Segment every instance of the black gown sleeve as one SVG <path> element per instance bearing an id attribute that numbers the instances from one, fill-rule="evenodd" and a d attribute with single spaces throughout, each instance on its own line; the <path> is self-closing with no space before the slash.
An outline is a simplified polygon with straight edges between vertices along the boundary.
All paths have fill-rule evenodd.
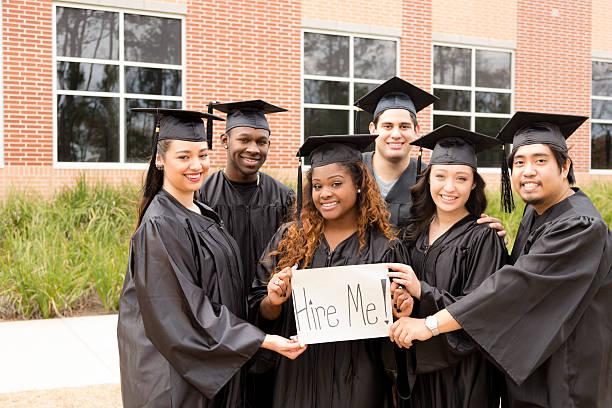
<path id="1" fill-rule="evenodd" d="M 134 259 L 134 280 L 136 293 L 146 334 L 152 343 L 182 377 L 209 399 L 213 398 L 220 390 L 240 369 L 259 348 L 265 336 L 260 330 L 237 317 L 223 305 L 212 302 L 207 296 L 204 289 L 195 284 L 198 273 L 191 238 L 183 226 L 174 221 L 159 217 L 146 222 L 133 237 Z M 215 260 L 211 259 L 201 265 L 214 265 Z"/>
<path id="2" fill-rule="evenodd" d="M 582 216 L 557 221 L 547 227 L 533 244 L 528 253 L 518 257 L 514 265 L 506 265 L 471 293 L 446 308 L 463 328 L 502 369 L 519 385 L 558 349 L 572 333 L 609 271 L 600 267 L 601 262 L 609 262 L 610 233 L 603 220 Z"/>
<path id="3" fill-rule="evenodd" d="M 496 230 L 488 228 L 484 229 L 480 228 L 471 233 L 472 237 L 465 237 L 469 247 L 457 249 L 454 254 L 455 258 L 452 263 L 458 268 L 451 272 L 458 274 L 461 278 L 461 292 L 453 295 L 447 290 L 434 287 L 421 280 L 421 295 L 416 317 L 423 318 L 434 314 L 452 304 L 471 292 L 490 276 L 505 264 L 507 253 L 503 239 L 497 235 Z M 463 330 L 459 330 L 441 335 L 426 342 L 416 344 L 413 348 L 415 373 L 430 372 L 440 370 L 455 364 L 465 356 L 476 351 L 476 346 L 470 338 Z"/>

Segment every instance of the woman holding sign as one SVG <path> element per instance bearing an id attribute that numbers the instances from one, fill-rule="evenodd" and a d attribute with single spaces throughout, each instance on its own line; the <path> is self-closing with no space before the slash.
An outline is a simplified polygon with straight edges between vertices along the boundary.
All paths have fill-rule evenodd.
<path id="1" fill-rule="evenodd" d="M 433 315 L 477 287 L 490 275 L 505 264 L 507 254 L 503 240 L 487 224 L 477 224 L 476 221 L 486 208 L 485 183 L 477 172 L 476 153 L 500 144 L 496 139 L 450 125 L 445 125 L 412 143 L 433 150 L 429 166 L 412 189 L 412 202 L 411 217 L 404 235 L 404 242 L 408 250 L 408 262 L 412 268 L 405 265 L 388 265 L 397 272 L 389 273 L 395 280 L 391 287 L 401 283 L 415 299 L 413 316 L 427 318 L 426 325 L 436 336 L 437 324 Z M 481 353 L 474 342 L 462 331 L 455 331 L 414 345 L 404 352 L 398 352 L 398 373 L 397 386 L 399 407 L 421 407 L 460 408 L 499 407 L 503 383 L 503 378 Z M 392 341 L 403 337 L 401 324 L 390 332 Z M 395 299 L 400 300 L 407 296 L 396 291 Z"/>
<path id="2" fill-rule="evenodd" d="M 395 238 L 389 223 L 389 215 L 378 191 L 374 180 L 361 160 L 361 152 L 375 139 L 377 135 L 354 135 L 350 136 L 310 136 L 298 152 L 298 156 L 309 157 L 311 169 L 307 174 L 308 181 L 304 190 L 304 205 L 301 211 L 301 180 L 298 180 L 298 221 L 281 227 L 264 253 L 249 300 L 252 317 L 262 329 L 278 334 L 290 335 L 296 332 L 291 283 L 294 264 L 300 269 L 393 262 L 401 261 L 405 255 L 402 244 Z M 303 408 L 350 407 L 356 408 L 391 407 L 394 364 L 391 344 L 386 337 L 309 345 L 304 354 L 294 361 L 275 359 L 276 376 L 273 399 L 273 407 Z M 407 303 L 404 315 L 409 315 L 411 304 Z"/>

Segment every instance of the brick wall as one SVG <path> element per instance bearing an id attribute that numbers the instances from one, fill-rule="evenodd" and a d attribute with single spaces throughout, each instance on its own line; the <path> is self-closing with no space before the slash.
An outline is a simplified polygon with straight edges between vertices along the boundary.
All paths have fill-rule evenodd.
<path id="1" fill-rule="evenodd" d="M 516 37 L 517 0 L 456 0 L 452 2 L 444 0 L 433 0 L 433 33 L 439 33 L 498 40 L 515 41 Z"/>
<path id="2" fill-rule="evenodd" d="M 266 163 L 269 168 L 294 168 L 298 165 L 295 155 L 300 143 L 300 108 L 301 2 L 297 0 L 284 0 L 272 2 L 264 0 L 225 0 L 213 2 L 189 1 L 188 6 L 187 23 L 187 107 L 194 109 L 203 109 L 210 99 L 224 102 L 260 98 L 289 110 L 289 112 L 269 115 L 268 119 L 272 131 L 270 152 Z M 211 157 L 213 167 L 225 163 L 225 153 L 216 137 Z M 215 123 L 215 137 L 224 131 L 224 123 Z"/>
<path id="3" fill-rule="evenodd" d="M 4 122 L 4 166 L 18 165 L 36 166 L 52 164 L 53 153 L 52 134 L 53 119 L 52 114 L 53 105 L 52 90 L 52 48 L 54 43 L 52 39 L 52 1 L 30 1 L 6 0 L 2 2 L 3 28 Z"/>
<path id="4" fill-rule="evenodd" d="M 341 0 L 304 0 L 302 3 L 302 13 L 304 18 L 317 20 L 355 24 L 371 25 L 381 27 L 401 29 L 402 25 L 402 15 L 398 11 L 402 9 L 404 3 L 400 0 L 355 0 L 351 1 Z"/>
<path id="5" fill-rule="evenodd" d="M 400 77 L 431 93 L 432 89 L 431 85 L 432 71 L 431 61 L 432 55 L 432 0 L 426 0 L 414 3 L 403 2 L 402 13 L 402 28 Z M 431 107 L 428 107 L 418 113 L 417 117 L 422 136 L 432 130 Z M 428 161 L 429 153 L 425 149 L 424 159 Z M 414 148 L 412 155 L 416 155 L 418 149 Z"/>
<path id="6" fill-rule="evenodd" d="M 561 0 L 543 0 L 539 1 L 519 0 L 517 11 L 517 32 L 515 104 L 515 109 L 573 114 L 590 116 L 591 72 L 591 3 L 586 1 L 580 2 L 568 2 Z M 577 172 L 585 172 L 589 170 L 590 156 L 590 126 L 588 121 L 567 141 L 571 149 L 570 154 Z"/>
<path id="7" fill-rule="evenodd" d="M 612 3 L 608 0 L 592 0 L 592 51 L 604 51 L 612 57 L 612 29 L 610 29 L 610 23 L 612 20 Z"/>

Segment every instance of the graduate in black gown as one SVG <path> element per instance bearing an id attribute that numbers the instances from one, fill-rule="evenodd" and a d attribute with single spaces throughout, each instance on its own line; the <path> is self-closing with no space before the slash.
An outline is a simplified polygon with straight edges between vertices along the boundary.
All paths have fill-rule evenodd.
<path id="1" fill-rule="evenodd" d="M 470 293 L 433 316 L 439 332 L 444 333 L 462 328 L 505 373 L 509 407 L 612 407 L 612 233 L 588 197 L 579 189 L 570 187 L 575 180 L 565 140 L 585 121 L 586 117 L 518 111 L 497 136 L 503 141 L 514 143 L 508 164 L 512 170 L 512 187 L 527 204 L 512 254 L 513 264 L 504 266 Z M 426 341 L 434 334 L 426 327 L 422 319 L 402 318 L 392 325 L 392 336 L 399 345 L 410 346 L 413 340 Z"/>
<path id="2" fill-rule="evenodd" d="M 382 196 L 386 203 L 391 216 L 390 221 L 394 226 L 405 227 L 410 214 L 411 199 L 410 188 L 416 183 L 417 175 L 417 160 L 409 156 L 414 146 L 409 143 L 419 138 L 420 128 L 415 114 L 434 102 L 439 98 L 398 77 L 393 77 L 370 92 L 355 102 L 356 106 L 371 114 L 373 118 L 369 126 L 370 133 L 378 135 L 375 145 L 375 152 L 363 152 L 363 161 L 374 176 Z"/>
<path id="3" fill-rule="evenodd" d="M 412 142 L 420 137 L 420 129 L 417 119 L 417 113 L 437 100 L 437 97 L 398 77 L 393 77 L 377 87 L 357 101 L 354 105 L 373 115 L 369 127 L 370 134 L 378 134 L 375 145 L 375 152 L 363 152 L 363 161 L 370 170 L 376 181 L 381 195 L 385 201 L 391 216 L 390 223 L 401 229 L 407 225 L 412 201 L 410 190 L 417 180 L 417 176 L 427 164 L 421 162 L 421 151 L 417 160 L 410 156 L 413 147 Z M 502 238 L 506 234 L 500 220 L 483 214 L 477 223 L 488 223 L 490 227 L 498 230 Z M 359 111 L 356 111 L 356 127 L 359 122 Z"/>
<path id="4" fill-rule="evenodd" d="M 213 104 L 212 107 L 227 114 L 226 129 L 221 138 L 222 145 L 227 151 L 227 158 L 225 168 L 208 176 L 200 190 L 200 200 L 209 206 L 221 217 L 228 232 L 237 242 L 241 253 L 246 282 L 250 286 L 253 280 L 257 263 L 261 254 L 278 228 L 288 220 L 295 198 L 293 190 L 259 170 L 266 160 L 270 145 L 270 128 L 265 115 L 287 110 L 260 100 L 252 100 L 238 102 Z"/>
<path id="5" fill-rule="evenodd" d="M 404 244 L 408 251 L 407 263 L 411 266 L 397 265 L 391 267 L 399 272 L 389 274 L 397 280 L 391 285 L 402 284 L 415 294 L 416 302 L 411 316 L 422 318 L 433 315 L 472 291 L 506 262 L 507 254 L 503 239 L 490 227 L 475 222 L 487 206 L 484 181 L 477 171 L 476 153 L 501 144 L 496 139 L 450 125 L 443 125 L 413 143 L 433 150 L 429 166 L 412 189 L 412 203 L 411 216 L 404 233 Z M 419 343 L 405 351 L 397 350 L 399 406 L 415 408 L 498 408 L 503 388 L 503 378 L 496 368 L 485 357 L 465 332 L 459 331 L 439 336 L 427 342 Z M 407 295 L 396 292 L 395 303 L 401 302 Z"/>
<path id="6" fill-rule="evenodd" d="M 291 267 L 297 264 L 300 269 L 400 261 L 404 256 L 402 244 L 394 236 L 388 220 L 389 215 L 372 177 L 361 161 L 361 150 L 373 141 L 375 135 L 355 135 L 351 136 L 310 136 L 297 154 L 309 157 L 311 166 L 304 192 L 304 209 L 299 212 L 299 221 L 284 225 L 275 236 L 264 253 L 254 286 L 249 296 L 250 311 L 259 326 L 274 333 L 290 335 L 296 331 L 291 293 Z M 356 408 L 391 407 L 394 366 L 392 347 L 388 337 L 350 341 L 334 342 L 310 345 L 304 354 L 289 364 L 281 358 L 276 361 L 277 372 L 272 408 L 318 408 L 346 407 Z"/>
<path id="7" fill-rule="evenodd" d="M 294 359 L 303 350 L 298 343 L 276 336 L 266 335 L 259 329 L 245 321 L 247 314 L 245 298 L 247 293 L 239 252 L 235 241 L 220 227 L 219 218 L 211 209 L 193 199 L 210 165 L 202 118 L 221 119 L 205 113 L 172 109 L 153 109 L 143 108 L 136 111 L 157 114 L 151 161 L 139 206 L 139 222 L 131 241 L 129 261 L 119 305 L 118 336 L 123 407 L 212 407 L 235 408 L 244 407 L 243 366 L 260 347 L 271 349 Z"/>

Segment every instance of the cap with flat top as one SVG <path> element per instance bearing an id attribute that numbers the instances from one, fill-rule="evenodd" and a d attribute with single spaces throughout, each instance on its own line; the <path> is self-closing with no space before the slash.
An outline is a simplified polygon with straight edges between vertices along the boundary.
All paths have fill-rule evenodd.
<path id="1" fill-rule="evenodd" d="M 328 164 L 353 161 L 361 161 L 361 152 L 365 151 L 370 144 L 376 139 L 377 135 L 365 134 L 359 134 L 355 135 L 335 135 L 313 136 L 308 137 L 297 153 L 297 157 L 308 157 L 312 168 L 320 167 Z"/>
<path id="2" fill-rule="evenodd" d="M 157 145 L 159 140 L 180 140 L 192 142 L 199 142 L 208 141 L 209 149 L 212 141 L 212 132 L 206 132 L 202 120 L 204 117 L 210 123 L 214 120 L 225 120 L 209 113 L 181 109 L 159 108 L 132 108 L 131 112 L 141 112 L 155 115 L 155 123 L 151 149 L 152 153 L 146 178 L 144 196 L 149 197 L 155 194 L 152 182 L 153 174 L 157 171 L 162 171 L 155 166 L 157 151 Z"/>
<path id="3" fill-rule="evenodd" d="M 366 134 L 357 134 L 353 135 L 334 135 L 312 136 L 308 137 L 296 154 L 297 157 L 308 157 L 312 169 L 334 163 L 357 162 L 362 161 L 362 157 L 361 152 L 365 151 L 370 144 L 375 140 L 378 135 Z M 302 167 L 300 163 L 298 169 L 297 192 L 297 219 L 298 225 L 301 225 L 300 214 L 301 214 L 303 189 L 302 184 Z"/>
<path id="4" fill-rule="evenodd" d="M 381 112 L 388 109 L 405 109 L 416 115 L 416 113 L 438 100 L 438 97 L 431 94 L 398 77 L 393 77 L 382 84 L 358 100 L 354 105 L 371 114 L 375 117 Z"/>
<path id="5" fill-rule="evenodd" d="M 252 100 L 226 103 L 215 103 L 210 105 L 215 109 L 227 114 L 226 128 L 226 132 L 236 127 L 243 126 L 258 129 L 264 129 L 270 131 L 269 125 L 265 116 L 267 114 L 287 111 L 287 109 L 276 106 L 260 99 Z"/>
<path id="6" fill-rule="evenodd" d="M 531 144 L 549 144 L 557 146 L 563 150 L 567 150 L 566 139 L 572 135 L 589 117 L 582 116 L 521 111 L 517 111 L 498 133 L 497 138 L 504 142 L 513 144 L 513 152 L 520 147 Z"/>
<path id="7" fill-rule="evenodd" d="M 224 120 L 223 118 L 207 113 L 195 111 L 179 109 L 159 108 L 132 108 L 131 112 L 142 112 L 156 115 L 157 122 L 155 141 L 171 139 L 172 140 L 179 140 L 199 142 L 207 140 L 207 137 L 202 119 L 213 120 Z"/>
<path id="8" fill-rule="evenodd" d="M 476 154 L 493 147 L 501 145 L 501 143 L 498 139 L 474 132 L 450 124 L 446 124 L 437 128 L 431 132 L 412 142 L 411 144 L 433 150 L 430 159 L 430 165 L 439 164 L 454 164 L 467 165 L 477 170 L 477 158 Z"/>

